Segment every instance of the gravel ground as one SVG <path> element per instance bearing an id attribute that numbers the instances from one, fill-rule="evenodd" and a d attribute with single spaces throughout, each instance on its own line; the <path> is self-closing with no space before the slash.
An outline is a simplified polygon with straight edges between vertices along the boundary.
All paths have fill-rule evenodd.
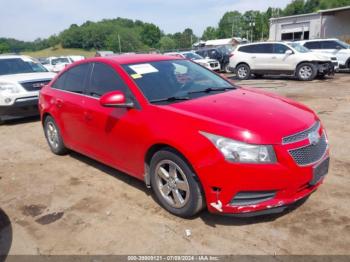
<path id="1" fill-rule="evenodd" d="M 0 126 L 0 212 L 0 253 L 19 254 L 271 254 L 350 254 L 350 178 L 350 74 L 342 73 L 332 78 L 307 82 L 301 82 L 286 78 L 267 78 L 236 82 L 241 85 L 257 87 L 286 96 L 306 104 L 318 113 L 327 129 L 331 146 L 331 168 L 324 184 L 303 204 L 294 210 L 277 215 L 246 219 L 213 215 L 205 211 L 193 219 L 186 220 L 175 217 L 163 210 L 154 200 L 150 191 L 146 189 L 143 183 L 95 161 L 73 152 L 66 156 L 61 157 L 51 154 L 44 138 L 41 125 L 37 118 L 13 121 Z M 191 236 L 186 236 L 186 229 L 191 230 Z"/>

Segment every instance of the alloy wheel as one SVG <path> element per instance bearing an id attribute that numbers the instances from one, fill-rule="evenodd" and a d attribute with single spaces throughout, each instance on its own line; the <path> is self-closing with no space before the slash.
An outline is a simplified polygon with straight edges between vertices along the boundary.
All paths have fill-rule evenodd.
<path id="1" fill-rule="evenodd" d="M 50 144 L 53 148 L 57 148 L 59 144 L 59 138 L 58 131 L 54 123 L 50 121 L 50 122 L 47 123 L 46 131 L 47 133 L 47 137 Z"/>
<path id="2" fill-rule="evenodd" d="M 171 207 L 176 208 L 181 208 L 185 206 L 189 200 L 190 193 L 190 189 L 189 184 L 185 175 L 183 171 L 177 164 L 170 160 L 163 160 L 158 163 L 155 170 L 156 174 L 155 178 L 157 187 L 163 198 Z"/>
<path id="3" fill-rule="evenodd" d="M 308 79 L 312 76 L 313 72 L 313 68 L 312 70 L 311 66 L 307 65 L 303 66 L 302 66 L 299 71 L 299 74 L 302 79 Z"/>

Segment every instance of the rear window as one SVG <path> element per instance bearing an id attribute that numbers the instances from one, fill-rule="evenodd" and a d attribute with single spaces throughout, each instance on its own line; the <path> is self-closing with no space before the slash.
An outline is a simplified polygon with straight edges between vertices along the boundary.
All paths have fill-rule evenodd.
<path id="1" fill-rule="evenodd" d="M 54 88 L 63 90 L 75 93 L 80 93 L 80 94 L 84 92 L 88 74 L 90 64 L 86 63 L 87 64 L 82 64 L 74 67 L 70 69 L 61 75 L 55 82 L 52 87 Z"/>

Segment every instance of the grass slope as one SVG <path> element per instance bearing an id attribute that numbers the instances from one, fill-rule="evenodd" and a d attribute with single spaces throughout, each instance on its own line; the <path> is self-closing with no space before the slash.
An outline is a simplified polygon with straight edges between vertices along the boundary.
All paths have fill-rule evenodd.
<path id="1" fill-rule="evenodd" d="M 37 58 L 42 57 L 58 56 L 75 55 L 81 55 L 87 57 L 92 57 L 95 55 L 95 51 L 89 51 L 81 49 L 68 49 L 59 46 L 55 47 L 52 47 L 45 49 L 37 51 L 26 52 L 22 52 L 21 54 L 26 55 Z"/>

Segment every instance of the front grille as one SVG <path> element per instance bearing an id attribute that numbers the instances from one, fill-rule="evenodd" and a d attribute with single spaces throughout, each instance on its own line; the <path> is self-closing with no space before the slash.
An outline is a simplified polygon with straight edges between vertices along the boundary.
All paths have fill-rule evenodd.
<path id="1" fill-rule="evenodd" d="M 331 57 L 331 60 L 336 61 L 337 59 L 337 57 Z"/>
<path id="2" fill-rule="evenodd" d="M 213 67 L 218 67 L 218 63 L 210 63 L 210 66 Z"/>
<path id="3" fill-rule="evenodd" d="M 260 203 L 271 199 L 275 197 L 276 193 L 276 191 L 256 191 L 254 192 L 241 192 L 237 193 L 231 201 L 230 204 L 236 206 L 243 206 L 259 204 Z"/>
<path id="4" fill-rule="evenodd" d="M 292 157 L 296 163 L 300 166 L 304 166 L 312 164 L 320 160 L 325 154 L 328 146 L 325 134 L 323 133 L 318 143 L 316 144 L 311 144 L 297 149 L 289 150 L 289 152 Z"/>
<path id="5" fill-rule="evenodd" d="M 45 80 L 43 81 L 39 81 L 29 82 L 21 83 L 22 86 L 28 91 L 37 91 L 41 90 L 41 88 L 45 85 L 46 85 L 51 81 L 49 80 Z"/>
<path id="6" fill-rule="evenodd" d="M 320 127 L 320 123 L 318 120 L 315 124 L 308 129 L 305 130 L 289 136 L 283 138 L 282 141 L 283 144 L 288 144 L 293 143 L 307 139 L 309 134 L 313 132 L 318 131 Z"/>

